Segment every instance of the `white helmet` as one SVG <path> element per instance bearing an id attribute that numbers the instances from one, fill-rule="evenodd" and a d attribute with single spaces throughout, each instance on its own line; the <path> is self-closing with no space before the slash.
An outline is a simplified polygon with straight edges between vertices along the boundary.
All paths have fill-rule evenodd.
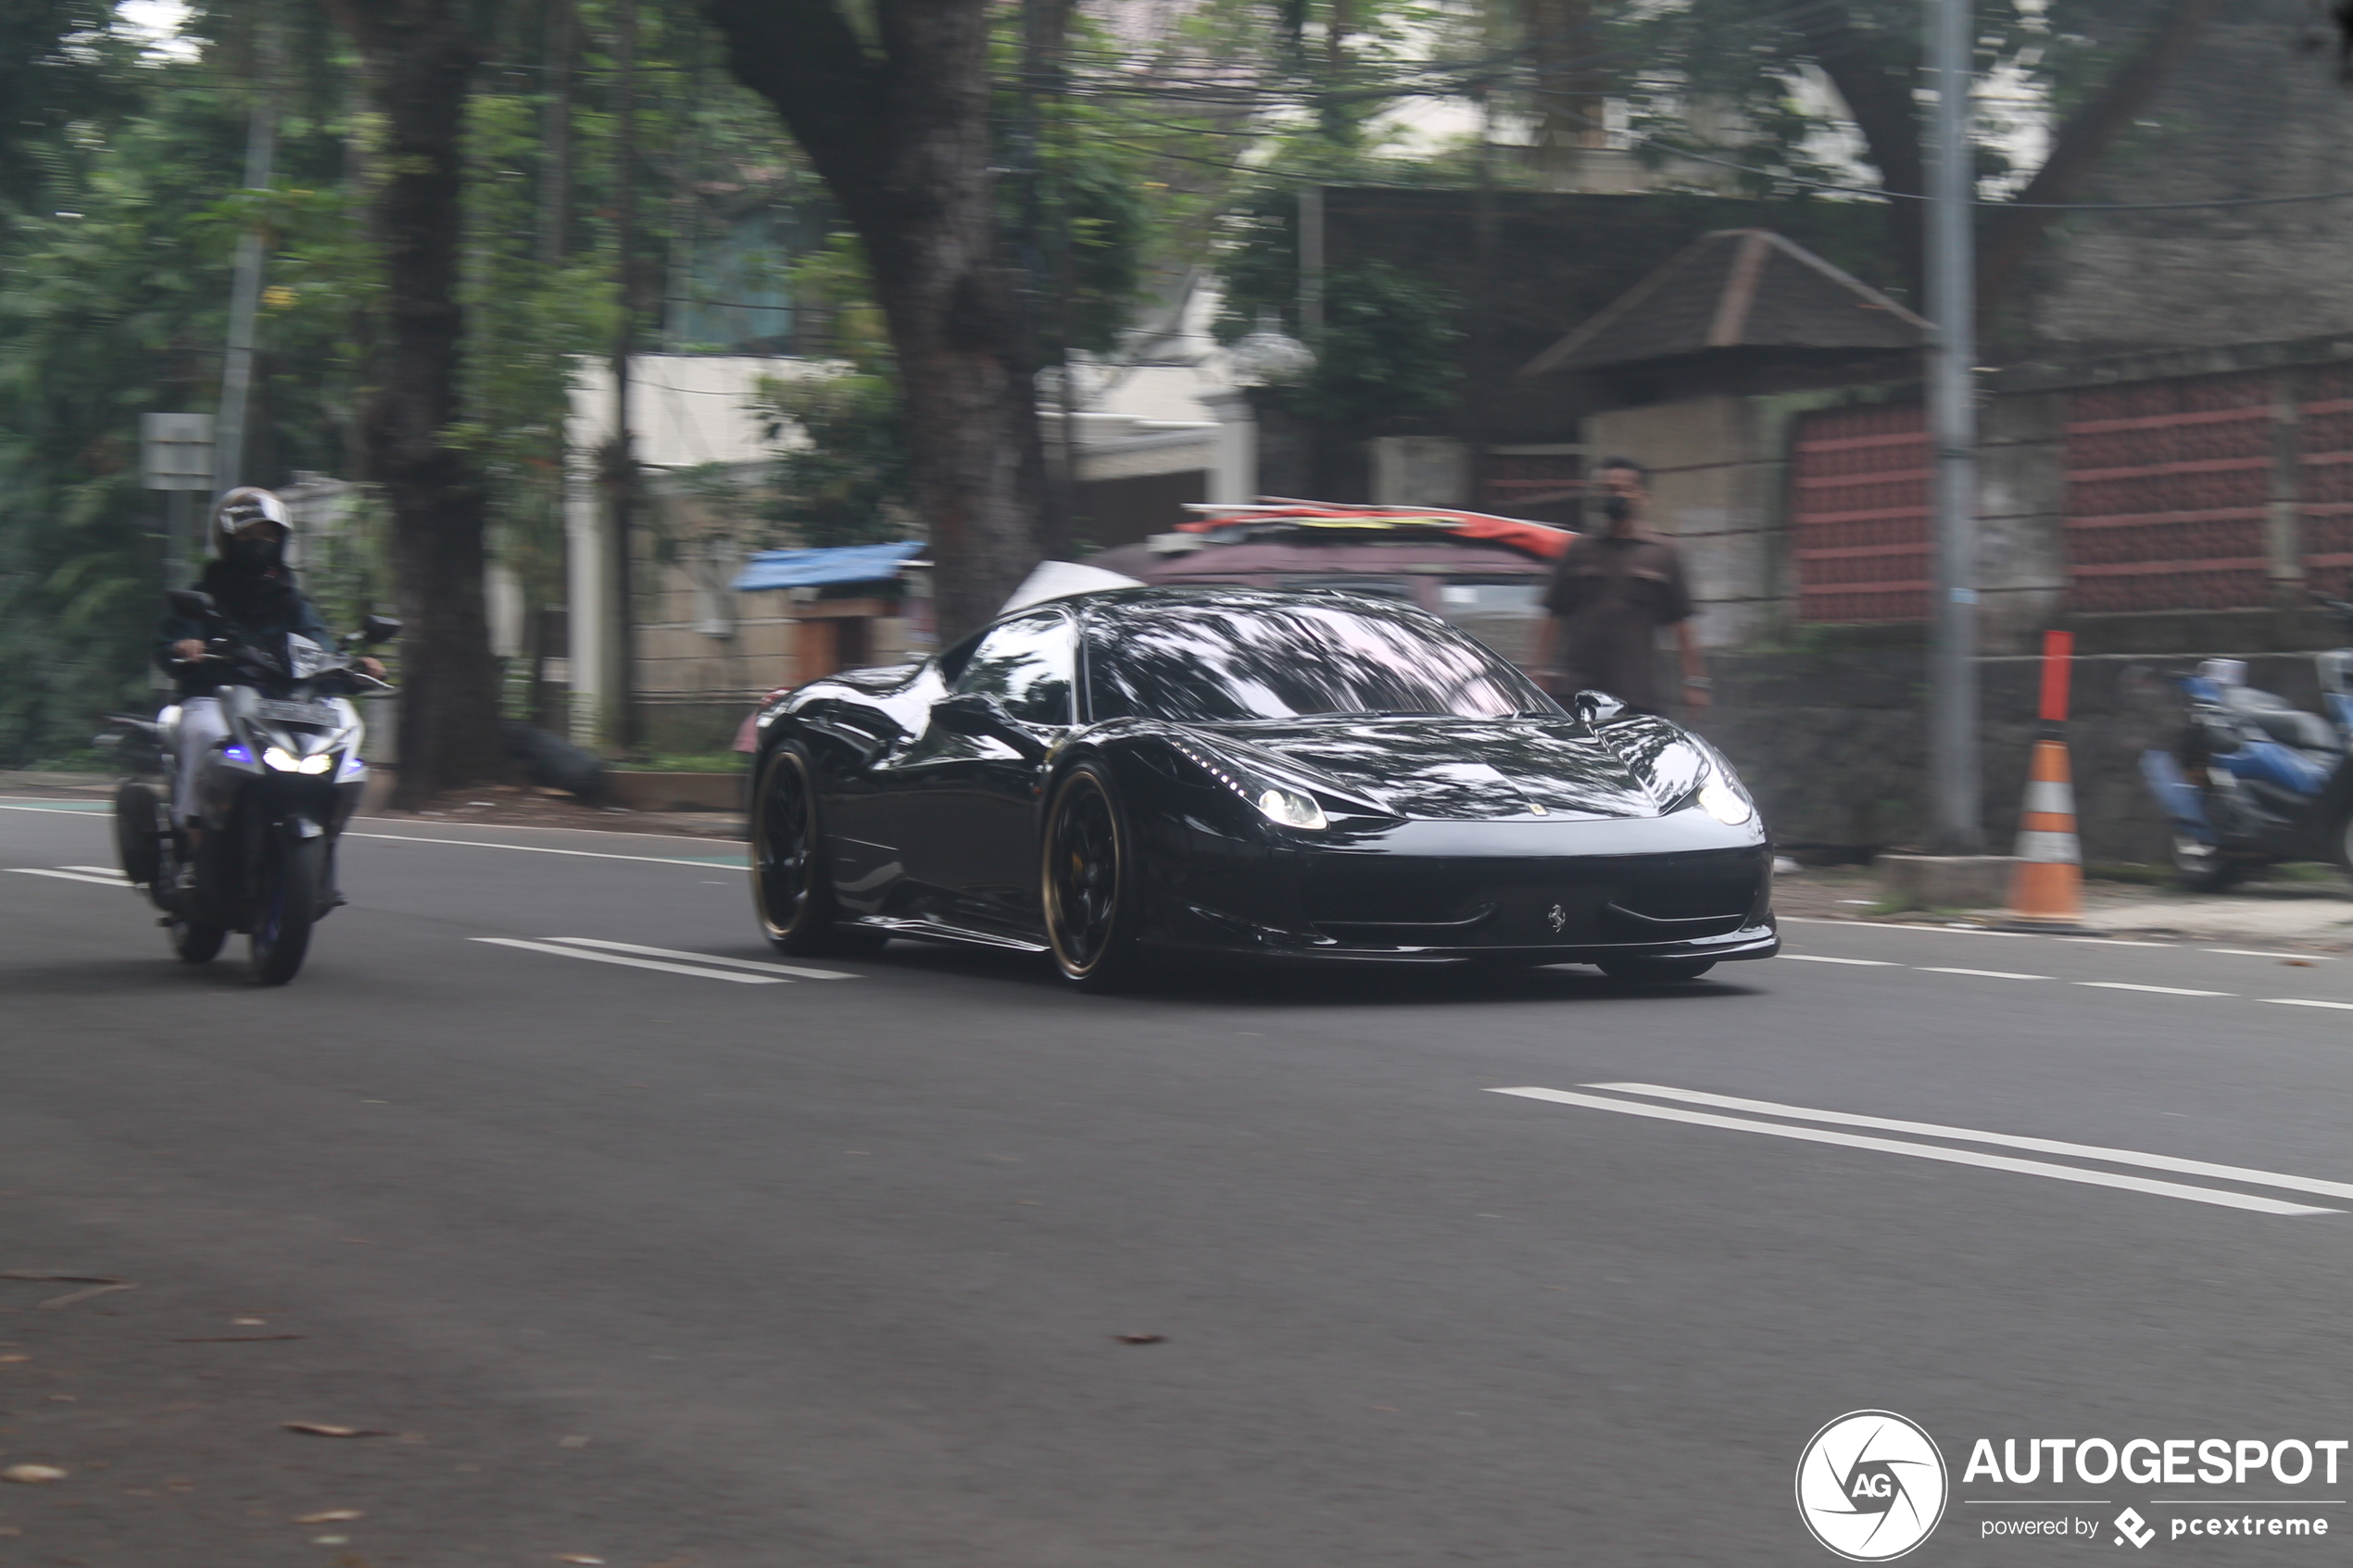
<path id="1" fill-rule="evenodd" d="M 266 550 L 273 556 L 280 552 L 293 527 L 285 505 L 271 491 L 254 486 L 240 486 L 222 495 L 213 512 L 212 535 L 216 552 L 225 558 Z"/>

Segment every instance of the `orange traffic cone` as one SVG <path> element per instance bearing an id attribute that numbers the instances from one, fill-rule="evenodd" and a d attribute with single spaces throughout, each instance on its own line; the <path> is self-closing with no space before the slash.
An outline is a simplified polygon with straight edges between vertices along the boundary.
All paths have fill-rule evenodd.
<path id="1" fill-rule="evenodd" d="M 2073 803 L 2069 753 L 2060 728 L 2067 717 L 2069 668 L 2071 662 L 2071 634 L 2061 632 L 2045 633 L 2041 718 L 2045 734 L 2035 744 L 2015 851 L 2015 860 L 2007 917 L 2014 926 L 2046 929 L 2076 927 L 2081 916 L 2081 852 Z"/>

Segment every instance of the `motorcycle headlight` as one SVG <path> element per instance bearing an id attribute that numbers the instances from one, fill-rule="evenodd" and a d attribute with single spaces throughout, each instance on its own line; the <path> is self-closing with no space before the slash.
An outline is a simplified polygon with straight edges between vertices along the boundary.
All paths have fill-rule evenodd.
<path id="1" fill-rule="evenodd" d="M 1710 776 L 1694 797 L 1695 803 L 1717 822 L 1728 826 L 1738 826 L 1750 821 L 1756 815 L 1754 806 L 1743 792 L 1728 781 L 1722 771 L 1711 771 Z"/>
<path id="2" fill-rule="evenodd" d="M 1327 820 L 1319 804 L 1312 798 L 1294 791 L 1277 787 L 1265 789 L 1253 802 L 1266 819 L 1285 826 L 1308 830 L 1322 830 L 1328 826 Z"/>
<path id="3" fill-rule="evenodd" d="M 283 771 L 299 771 L 303 761 L 281 746 L 271 746 L 263 750 L 261 757 L 264 765 L 272 770 Z"/>

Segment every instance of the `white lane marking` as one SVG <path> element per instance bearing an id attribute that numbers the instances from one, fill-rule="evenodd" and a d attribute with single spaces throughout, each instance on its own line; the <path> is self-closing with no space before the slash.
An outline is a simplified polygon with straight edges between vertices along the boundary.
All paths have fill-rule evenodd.
<path id="1" fill-rule="evenodd" d="M 2288 1005 L 2347 1010 L 2353 1010 L 2353 1002 L 2347 1002 L 2298 998 L 2259 998 L 2259 1000 L 2275 1005 Z"/>
<path id="2" fill-rule="evenodd" d="M 2076 981 L 2072 984 L 2089 987 L 2115 989 L 2146 993 L 2190 997 L 2229 997 L 2236 994 L 2219 991 L 2106 981 Z"/>
<path id="3" fill-rule="evenodd" d="M 105 803 L 97 803 L 88 806 L 38 806 L 9 804 L 0 805 L 0 809 L 74 815 L 86 817 L 97 815 L 112 809 Z"/>
<path id="4" fill-rule="evenodd" d="M 2294 1204 L 2262 1197 L 1975 1151 L 1732 1117 L 1536 1087 L 1508 1087 L 1488 1091 L 1633 1115 L 2039 1176 L 2284 1216 L 2306 1217 L 2344 1212 L 2338 1210 Z"/>
<path id="5" fill-rule="evenodd" d="M 2208 953 L 2231 956 L 2247 956 L 2281 960 L 2294 960 L 2309 962 L 2334 961 L 2333 958 L 2327 955 L 2261 950 L 2221 948 L 2202 949 Z"/>
<path id="6" fill-rule="evenodd" d="M 1856 1126 L 2003 1147 L 2277 1187 L 2353 1199 L 2353 1183 L 2344 1183 L 2118 1148 L 1853 1113 L 1839 1112 L 1640 1083 L 1604 1083 L 1580 1086 L 1833 1124 Z"/>
<path id="7" fill-rule="evenodd" d="M 2029 938 L 2039 936 L 2042 933 L 2000 931 L 1980 926 L 1933 924 L 1915 922 L 1881 922 L 1787 915 L 1778 917 L 1781 923 L 1806 923 L 1835 926 L 1849 930 L 1889 930 L 1919 931 L 1948 935 L 1970 935 L 2011 938 Z"/>
<path id="8" fill-rule="evenodd" d="M 1916 966 L 1922 972 L 1952 974 L 1968 976 L 2016 980 L 2044 980 L 2051 977 L 2020 972 L 1986 971 L 1978 969 L 1935 966 Z"/>
<path id="9" fill-rule="evenodd" d="M 495 937 L 475 937 L 469 940 L 570 958 L 728 982 L 755 985 L 791 984 L 791 980 L 776 975 L 744 973 L 724 969 L 695 967 L 664 961 L 518 939 Z"/>
<path id="10" fill-rule="evenodd" d="M 69 865 L 59 868 L 66 871 L 84 872 L 120 882 L 124 880 L 122 872 L 117 868 L 99 866 Z"/>
<path id="11" fill-rule="evenodd" d="M 595 938 L 560 936 L 545 938 L 547 942 L 621 952 L 784 974 L 804 979 L 829 980 L 860 978 L 852 973 L 673 949 Z"/>
<path id="12" fill-rule="evenodd" d="M 2081 936 L 2066 936 L 2057 939 L 2065 942 L 2086 945 L 2106 945 L 2164 948 L 2174 947 L 2178 944 L 2133 940 Z"/>
<path id="13" fill-rule="evenodd" d="M 92 884 L 120 888 L 127 884 L 119 877 L 103 878 L 63 870 L 31 868 L 6 868 L 19 874 L 29 874 Z"/>
<path id="14" fill-rule="evenodd" d="M 1883 967 L 1906 967 L 1891 960 L 1883 960 L 1783 952 L 1779 957 L 1798 961 L 1811 961 L 1858 966 Z"/>
<path id="15" fill-rule="evenodd" d="M 591 858 L 685 865 L 707 871 L 727 863 L 712 859 L 692 859 L 678 858 L 625 855 L 547 847 L 523 846 L 487 842 L 423 837 L 417 835 L 346 832 L 345 837 L 486 848 L 583 858 Z"/>

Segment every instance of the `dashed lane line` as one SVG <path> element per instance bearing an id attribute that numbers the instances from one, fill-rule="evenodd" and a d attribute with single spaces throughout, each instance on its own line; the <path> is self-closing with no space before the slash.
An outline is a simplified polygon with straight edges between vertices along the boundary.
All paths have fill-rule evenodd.
<path id="1" fill-rule="evenodd" d="M 2162 995 L 2208 997 L 2231 997 L 2238 994 L 2213 990 L 2178 987 L 2120 982 L 2095 981 L 2074 981 L 2074 985 L 2094 988 L 2112 989 Z"/>
<path id="2" fill-rule="evenodd" d="M 1935 966 L 1916 966 L 1923 972 L 2008 980 L 2047 980 L 2049 976 L 2010 972 L 1997 972 L 1968 968 Z"/>
<path id="3" fill-rule="evenodd" d="M 128 884 L 119 875 L 105 877 L 88 874 L 80 872 L 58 869 L 13 867 L 6 869 L 19 874 L 27 874 L 90 884 L 120 888 Z"/>
<path id="4" fill-rule="evenodd" d="M 2284 1005 L 2347 1010 L 2353 1010 L 2353 1002 L 2348 1002 L 2299 998 L 2258 998 L 2264 1002 L 2275 1005 Z"/>
<path id="5" fill-rule="evenodd" d="M 1907 967 L 1891 960 L 1878 960 L 1825 955 L 1805 954 L 1783 952 L 1779 957 L 1797 961 L 1818 962 L 1865 967 Z"/>
<path id="6" fill-rule="evenodd" d="M 814 980 L 838 980 L 861 978 L 853 973 L 672 949 L 603 939 L 581 937 L 550 937 L 544 940 L 565 945 L 649 957 L 690 961 L 695 963 L 724 966 Z"/>
<path id="7" fill-rule="evenodd" d="M 1581 1087 L 1814 1122 L 1978 1143 L 2233 1181 L 2343 1198 L 2353 1198 L 2353 1184 L 2099 1146 L 1997 1133 L 1977 1129 L 1821 1110 L 1642 1083 L 1595 1083 Z"/>
<path id="8" fill-rule="evenodd" d="M 2344 1212 L 2340 1210 L 2291 1203 L 2254 1195 L 1959 1148 L 1850 1134 L 1821 1127 L 1793 1125 L 1532 1086 L 1495 1088 L 1491 1092 L 1623 1114 L 1904 1156 L 2143 1193 L 2285 1217 L 2309 1217 Z"/>
<path id="9" fill-rule="evenodd" d="M 792 979 L 781 975 L 744 972 L 724 968 L 697 966 L 548 943 L 500 937 L 473 937 L 472 941 L 579 960 L 739 984 L 753 985 L 793 984 Z"/>
<path id="10" fill-rule="evenodd" d="M 718 865 L 742 869 L 748 862 L 739 857 L 693 859 L 618 854 L 611 852 L 589 851 L 545 846 L 529 846 L 470 840 L 457 840 L 412 835 L 346 831 L 344 837 L 536 853 L 559 856 L 683 865 L 707 870 Z"/>

